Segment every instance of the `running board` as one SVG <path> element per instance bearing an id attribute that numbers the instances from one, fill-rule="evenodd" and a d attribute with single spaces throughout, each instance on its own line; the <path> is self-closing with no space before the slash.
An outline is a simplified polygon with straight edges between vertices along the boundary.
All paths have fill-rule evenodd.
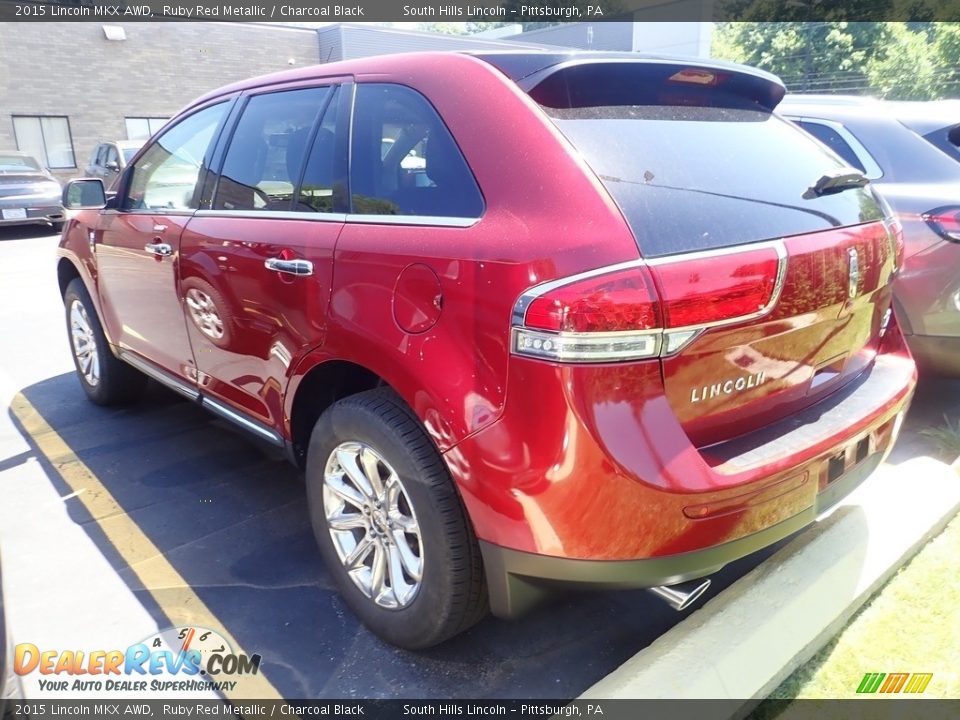
<path id="1" fill-rule="evenodd" d="M 197 390 L 171 374 L 127 350 L 118 349 L 119 358 L 159 383 L 185 397 L 200 404 L 211 412 L 253 435 L 275 446 L 284 447 L 285 443 L 281 435 L 274 430 L 219 401 L 203 395 Z"/>

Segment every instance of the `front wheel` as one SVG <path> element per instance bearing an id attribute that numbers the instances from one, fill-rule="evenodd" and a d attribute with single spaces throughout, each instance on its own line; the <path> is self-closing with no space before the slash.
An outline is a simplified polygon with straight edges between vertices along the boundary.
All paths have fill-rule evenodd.
<path id="1" fill-rule="evenodd" d="M 134 401 L 141 395 L 146 383 L 145 376 L 113 355 L 87 289 L 81 279 L 77 278 L 70 282 L 64 295 L 67 328 L 73 357 L 80 384 L 90 400 L 99 405 L 115 405 Z"/>
<path id="2" fill-rule="evenodd" d="M 377 389 L 339 400 L 324 412 L 313 429 L 308 454 L 306 477 L 311 520 L 321 553 L 347 604 L 372 631 L 390 643 L 410 650 L 433 646 L 467 629 L 487 613 L 487 597 L 479 549 L 461 502 L 445 464 L 415 416 L 391 390 Z"/>

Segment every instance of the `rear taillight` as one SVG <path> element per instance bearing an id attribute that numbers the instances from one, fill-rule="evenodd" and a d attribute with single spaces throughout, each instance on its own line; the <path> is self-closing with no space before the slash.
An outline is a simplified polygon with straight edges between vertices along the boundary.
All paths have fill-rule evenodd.
<path id="1" fill-rule="evenodd" d="M 514 311 L 513 350 L 516 354 L 565 362 L 603 362 L 641 359 L 676 353 L 708 327 L 737 323 L 762 316 L 772 309 L 780 292 L 786 268 L 786 250 L 780 242 L 739 250 L 702 253 L 647 262 L 639 261 L 593 271 L 562 281 L 554 281 L 531 289 L 520 298 Z"/>
<path id="2" fill-rule="evenodd" d="M 780 264 L 780 255 L 774 247 L 769 247 L 732 254 L 710 256 L 657 264 L 652 268 L 663 307 L 664 328 L 682 328 L 694 326 L 706 326 L 754 316 L 765 311 L 768 307 L 776 289 Z"/>
<path id="3" fill-rule="evenodd" d="M 659 353 L 659 311 L 656 295 L 648 268 L 632 264 L 625 268 L 591 273 L 559 283 L 549 283 L 534 294 L 520 299 L 523 309 L 519 311 L 519 325 L 514 327 L 514 351 L 522 355 L 565 361 L 596 362 L 653 357 Z"/>
<path id="4" fill-rule="evenodd" d="M 954 206 L 938 208 L 922 215 L 923 219 L 940 237 L 953 242 L 960 242 L 960 207 Z"/>

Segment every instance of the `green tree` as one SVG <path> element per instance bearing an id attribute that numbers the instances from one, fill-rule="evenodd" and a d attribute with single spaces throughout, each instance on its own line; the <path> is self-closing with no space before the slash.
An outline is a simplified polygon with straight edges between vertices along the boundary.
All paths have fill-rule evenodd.
<path id="1" fill-rule="evenodd" d="M 734 22 L 718 24 L 714 35 L 713 56 L 762 68 L 780 76 L 791 91 L 832 92 L 855 90 L 864 87 L 866 67 L 877 33 L 873 23 L 837 22 Z"/>
<path id="2" fill-rule="evenodd" d="M 928 29 L 911 30 L 905 22 L 884 23 L 884 33 L 880 47 L 867 64 L 867 75 L 872 92 L 881 98 L 901 100 L 927 100 L 941 97 L 941 74 Z"/>

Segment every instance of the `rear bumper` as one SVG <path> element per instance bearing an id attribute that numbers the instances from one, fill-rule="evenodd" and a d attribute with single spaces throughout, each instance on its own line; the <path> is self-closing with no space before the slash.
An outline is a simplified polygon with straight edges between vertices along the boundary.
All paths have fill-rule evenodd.
<path id="1" fill-rule="evenodd" d="M 916 383 L 916 368 L 895 324 L 884 340 L 885 349 L 861 376 L 823 400 L 761 430 L 719 445 L 698 449 L 690 443 L 662 395 L 657 367 L 639 380 L 622 366 L 568 368 L 531 361 L 517 362 L 505 411 L 498 421 L 445 453 L 482 546 L 493 614 L 509 617 L 525 610 L 556 583 L 579 587 L 629 588 L 671 584 L 709 575 L 728 563 L 781 540 L 814 521 L 819 513 L 845 496 L 880 464 L 894 443 Z"/>
<path id="2" fill-rule="evenodd" d="M 25 218 L 4 218 L 2 212 L 2 208 L 12 209 L 12 203 L 8 201 L 0 205 L 0 227 L 19 225 L 47 224 L 64 221 L 65 217 L 63 209 L 60 205 L 48 205 L 36 207 L 26 207 Z"/>
<path id="3" fill-rule="evenodd" d="M 862 461 L 830 485 L 829 490 L 819 494 L 816 502 L 804 511 L 757 532 L 720 545 L 670 556 L 624 561 L 598 561 L 567 559 L 517 551 L 483 542 L 480 545 L 488 578 L 491 611 L 500 618 L 516 618 L 536 605 L 555 587 L 579 590 L 608 590 L 646 588 L 662 585 L 671 585 L 711 575 L 730 563 L 777 543 L 811 524 L 817 516 L 861 484 L 880 464 L 887 453 L 875 453 Z"/>

